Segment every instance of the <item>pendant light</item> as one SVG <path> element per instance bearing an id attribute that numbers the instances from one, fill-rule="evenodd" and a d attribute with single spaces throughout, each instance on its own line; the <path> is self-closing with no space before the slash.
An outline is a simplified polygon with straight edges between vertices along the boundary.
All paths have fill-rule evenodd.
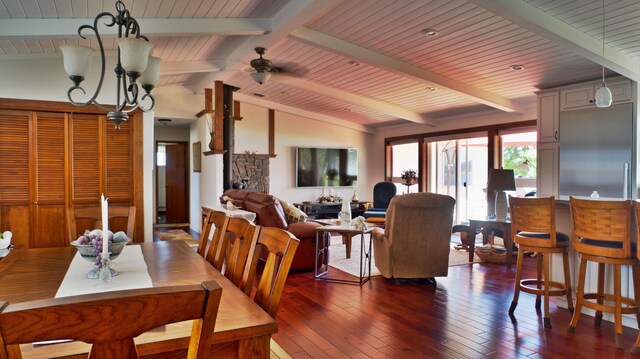
<path id="1" fill-rule="evenodd" d="M 612 94 L 610 90 L 606 85 L 605 80 L 604 70 L 605 55 L 605 0 L 603 0 L 602 5 L 602 27 L 603 31 L 602 40 L 602 54 L 603 58 L 602 75 L 602 85 L 597 91 L 595 95 L 595 101 L 596 107 L 601 108 L 605 108 L 611 106 L 612 100 Z"/>

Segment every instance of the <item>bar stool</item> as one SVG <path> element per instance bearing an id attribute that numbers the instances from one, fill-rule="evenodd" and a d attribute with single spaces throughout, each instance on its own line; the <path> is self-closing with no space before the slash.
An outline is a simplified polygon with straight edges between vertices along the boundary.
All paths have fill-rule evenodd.
<path id="1" fill-rule="evenodd" d="M 638 310 L 640 287 L 638 272 L 638 261 L 631 249 L 631 226 L 632 200 L 616 201 L 592 200 L 581 200 L 570 196 L 570 201 L 573 226 L 573 232 L 571 241 L 573 249 L 580 254 L 580 265 L 575 310 L 568 331 L 574 332 L 580 319 L 582 306 L 595 310 L 595 324 L 599 326 L 602 320 L 603 312 L 613 313 L 615 324 L 615 341 L 618 348 L 624 348 L 622 329 L 622 314 L 635 314 L 640 322 L 640 314 Z M 636 299 L 621 296 L 621 267 L 624 265 L 633 267 L 633 277 Z M 587 264 L 590 261 L 598 263 L 597 293 L 585 293 L 585 283 Z M 605 267 L 606 263 L 613 265 L 614 294 L 604 293 Z M 613 302 L 613 306 L 604 302 Z"/>
<path id="2" fill-rule="evenodd" d="M 640 236 L 640 202 L 633 201 L 633 207 L 635 215 L 636 231 L 636 241 Z M 635 343 L 631 351 L 632 354 L 640 354 L 640 332 L 639 332 Z M 634 273 L 634 280 L 636 279 L 640 280 L 640 265 L 635 265 L 633 275 Z M 640 298 L 640 285 L 634 281 L 635 294 L 635 298 Z M 636 245 L 636 256 L 640 261 L 640 246 Z M 638 324 L 640 328 L 640 318 Z"/>
<path id="3" fill-rule="evenodd" d="M 536 295 L 536 308 L 540 310 L 541 296 L 544 296 L 544 328 L 552 328 L 549 313 L 549 297 L 566 295 L 569 311 L 573 313 L 573 303 L 571 293 L 571 287 L 568 252 L 569 244 L 569 236 L 562 233 L 556 232 L 555 213 L 555 197 L 529 198 L 509 197 L 511 219 L 511 232 L 514 242 L 518 244 L 518 253 L 514 297 L 508 313 L 512 316 L 517 305 L 520 291 Z M 521 279 L 525 252 L 537 252 L 537 277 L 533 279 Z M 564 283 L 557 282 L 550 279 L 550 259 L 552 253 L 561 253 L 563 258 L 564 276 Z"/>

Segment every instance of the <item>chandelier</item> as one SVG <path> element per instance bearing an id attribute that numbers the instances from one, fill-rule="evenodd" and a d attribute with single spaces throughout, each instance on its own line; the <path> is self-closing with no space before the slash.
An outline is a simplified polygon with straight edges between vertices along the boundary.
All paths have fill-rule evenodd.
<path id="1" fill-rule="evenodd" d="M 65 70 L 74 85 L 67 91 L 68 101 L 77 106 L 86 106 L 92 104 L 107 112 L 107 118 L 115 124 L 116 129 L 120 129 L 120 124 L 128 119 L 128 114 L 139 108 L 145 112 L 151 110 L 155 102 L 151 92 L 159 78 L 160 58 L 149 56 L 153 46 L 145 36 L 141 34 L 138 22 L 131 15 L 122 1 L 116 1 L 115 6 L 117 12 L 116 16 L 107 12 L 103 12 L 97 15 L 92 25 L 83 25 L 78 28 L 78 33 L 81 38 L 86 39 L 83 30 L 91 31 L 96 37 L 100 52 L 101 64 L 101 71 L 99 81 L 95 91 L 89 100 L 83 102 L 74 100 L 73 93 L 77 90 L 86 95 L 86 91 L 80 86 L 90 68 L 92 57 L 95 51 L 91 48 L 86 46 L 65 44 L 60 46 L 63 56 Z M 116 98 L 115 107 L 110 108 L 95 101 L 99 94 L 104 80 L 105 70 L 105 52 L 102 38 L 98 29 L 98 24 L 101 19 L 106 19 L 104 25 L 108 27 L 117 26 L 117 62 L 114 70 L 116 79 Z M 139 86 L 146 92 L 139 98 Z M 143 106 L 143 100 L 148 106 Z"/>

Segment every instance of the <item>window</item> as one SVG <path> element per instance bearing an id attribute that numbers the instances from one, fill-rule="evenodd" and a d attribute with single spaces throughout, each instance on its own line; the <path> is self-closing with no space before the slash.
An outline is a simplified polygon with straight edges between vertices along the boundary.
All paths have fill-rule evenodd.
<path id="1" fill-rule="evenodd" d="M 418 191 L 418 182 L 410 186 L 404 185 L 401 176 L 403 171 L 410 169 L 416 171 L 418 178 L 420 177 L 419 166 L 419 146 L 417 142 L 411 142 L 413 143 L 396 144 L 392 145 L 392 173 L 393 181 L 397 188 L 399 194 Z"/>
<path id="2" fill-rule="evenodd" d="M 166 148 L 165 144 L 158 144 L 157 153 L 157 166 L 162 167 L 166 166 Z"/>
<path id="3" fill-rule="evenodd" d="M 501 134 L 502 150 L 502 167 L 506 169 L 513 169 L 516 182 L 516 192 L 512 195 L 523 196 L 536 190 L 537 146 L 537 131 L 531 131 L 525 132 Z"/>

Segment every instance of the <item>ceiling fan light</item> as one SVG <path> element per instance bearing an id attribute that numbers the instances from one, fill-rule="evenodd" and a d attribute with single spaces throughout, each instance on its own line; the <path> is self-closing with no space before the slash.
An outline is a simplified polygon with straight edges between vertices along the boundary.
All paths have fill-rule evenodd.
<path id="1" fill-rule="evenodd" d="M 253 79 L 260 84 L 262 84 L 268 80 L 271 76 L 271 73 L 269 72 L 254 72 L 250 74 Z"/>
<path id="2" fill-rule="evenodd" d="M 609 88 L 603 82 L 603 84 L 597 91 L 595 95 L 595 101 L 596 107 L 601 108 L 603 108 L 611 106 L 612 102 L 612 94 Z"/>

